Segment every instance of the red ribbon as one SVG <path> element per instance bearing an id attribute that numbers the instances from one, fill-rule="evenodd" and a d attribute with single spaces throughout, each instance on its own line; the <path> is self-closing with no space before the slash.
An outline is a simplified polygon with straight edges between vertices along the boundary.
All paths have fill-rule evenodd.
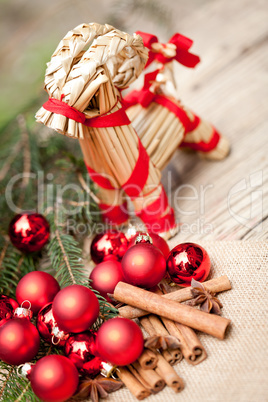
<path id="1" fill-rule="evenodd" d="M 171 207 L 170 211 L 165 215 L 161 217 L 156 220 L 144 221 L 145 226 L 147 227 L 148 231 L 157 232 L 159 233 L 166 232 L 176 226 L 174 211 Z"/>
<path id="2" fill-rule="evenodd" d="M 146 184 L 149 173 L 149 163 L 150 159 L 148 155 L 146 150 L 139 139 L 139 156 L 135 166 L 132 173 L 126 183 L 122 185 L 122 187 L 128 196 L 132 199 L 137 198 Z"/>
<path id="3" fill-rule="evenodd" d="M 139 156 L 136 162 L 136 164 L 128 180 L 122 186 L 126 194 L 132 199 L 137 198 L 144 187 L 146 183 L 148 177 L 149 171 L 149 163 L 150 159 L 144 147 L 139 138 Z M 90 176 L 94 182 L 98 184 L 101 187 L 107 189 L 116 189 L 111 183 L 108 178 L 107 178 L 93 170 L 92 168 L 86 165 Z"/>
<path id="4" fill-rule="evenodd" d="M 129 125 L 130 121 L 125 112 L 124 107 L 112 113 L 99 116 L 91 118 L 87 118 L 85 114 L 79 111 L 61 100 L 50 98 L 43 104 L 43 108 L 51 112 L 62 115 L 84 125 L 88 127 L 94 127 L 98 128 L 105 127 L 112 127 L 116 126 Z"/>
<path id="5" fill-rule="evenodd" d="M 167 213 L 163 216 L 163 211 L 166 211 L 169 205 L 167 196 L 165 191 L 162 186 L 162 191 L 155 201 L 148 205 L 140 211 L 136 213 L 138 217 L 142 220 L 149 231 L 158 232 L 165 232 L 174 227 L 176 223 L 175 222 L 175 218 L 174 211 L 170 206 Z"/>
<path id="6" fill-rule="evenodd" d="M 193 44 L 193 41 L 189 38 L 177 33 L 172 36 L 168 42 L 174 44 L 176 47 L 176 53 L 173 57 L 169 57 L 165 56 L 161 53 L 157 53 L 153 51 L 152 46 L 153 43 L 158 43 L 158 39 L 156 36 L 140 31 L 135 32 L 142 37 L 144 44 L 149 50 L 149 57 L 146 66 L 147 67 L 154 61 L 158 61 L 163 64 L 169 63 L 173 60 L 175 60 L 186 67 L 193 68 L 200 62 L 199 56 L 189 52 L 189 50 Z M 166 48 L 166 43 L 162 45 Z"/>
<path id="7" fill-rule="evenodd" d="M 162 186 L 162 190 L 160 194 L 156 199 L 155 201 L 154 201 L 138 212 L 136 213 L 139 218 L 145 222 L 150 222 L 152 223 L 159 219 L 168 206 L 168 201 L 166 193 L 163 187 Z"/>
<path id="8" fill-rule="evenodd" d="M 150 159 L 145 149 L 140 140 L 139 141 L 139 156 L 136 162 L 136 164 L 128 180 L 122 186 L 126 194 L 132 199 L 137 198 L 144 187 L 146 183 L 148 177 L 149 171 L 149 163 Z M 112 185 L 108 178 L 107 178 L 93 170 L 92 168 L 86 165 L 90 176 L 94 182 L 98 184 L 100 187 L 108 189 L 116 189 Z"/>
<path id="9" fill-rule="evenodd" d="M 121 205 L 112 206 L 107 204 L 102 203 L 98 204 L 100 208 L 102 211 L 102 215 L 103 219 L 113 225 L 119 225 L 125 222 L 128 218 L 129 217 L 127 211 L 127 202 L 125 202 Z"/>
<path id="10" fill-rule="evenodd" d="M 95 171 L 89 166 L 85 163 L 88 171 L 89 175 L 93 181 L 97 184 L 102 188 L 111 190 L 116 188 L 114 187 L 113 187 L 109 179 L 101 174 Z"/>
<path id="11" fill-rule="evenodd" d="M 220 139 L 220 136 L 218 132 L 214 129 L 212 136 L 209 142 L 207 143 L 201 141 L 197 143 L 191 142 L 182 142 L 180 145 L 180 147 L 188 147 L 196 151 L 206 152 L 210 152 L 211 151 L 217 146 Z"/>

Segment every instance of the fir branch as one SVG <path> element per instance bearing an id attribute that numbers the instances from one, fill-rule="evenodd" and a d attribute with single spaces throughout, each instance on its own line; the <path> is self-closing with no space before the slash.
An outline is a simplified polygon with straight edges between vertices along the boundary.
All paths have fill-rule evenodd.
<path id="1" fill-rule="evenodd" d="M 11 152 L 8 157 L 7 157 L 5 162 L 0 171 L 0 182 L 5 178 L 12 164 L 16 158 L 18 154 L 21 150 L 21 141 L 19 141 L 13 148 Z"/>
<path id="2" fill-rule="evenodd" d="M 20 395 L 16 400 L 15 402 L 17 402 L 21 401 L 24 396 L 24 395 L 27 391 L 30 386 L 30 382 L 28 382 L 28 383 L 25 387 Z"/>
<path id="3" fill-rule="evenodd" d="M 48 245 L 48 254 L 50 258 L 52 266 L 56 273 L 55 277 L 59 282 L 60 286 L 63 287 L 75 284 L 85 285 L 88 281 L 88 279 L 84 272 L 84 268 L 82 263 L 81 252 L 75 239 L 70 235 L 63 233 L 62 228 L 58 227 L 54 231 L 54 236 Z"/>
<path id="4" fill-rule="evenodd" d="M 7 375 L 0 390 L 0 401 L 1 399 L 1 398 L 4 392 L 6 386 L 12 373 L 15 368 L 14 366 L 11 366 L 10 370 L 9 370 Z"/>
<path id="5" fill-rule="evenodd" d="M 7 401 L 24 401 L 35 402 L 39 400 L 36 396 L 31 388 L 30 383 L 27 379 L 18 375 L 17 371 L 15 366 L 11 366 L 1 361 L 0 364 L 1 377 L 0 379 L 1 389 L 0 400 L 4 402 Z"/>
<path id="6" fill-rule="evenodd" d="M 29 143 L 29 136 L 27 128 L 25 119 L 23 115 L 18 115 L 17 119 L 21 133 L 22 140 L 23 156 L 23 171 L 26 175 L 23 176 L 22 184 L 21 186 L 23 190 L 28 185 L 29 181 L 29 176 L 26 174 L 29 174 L 31 170 L 31 155 Z"/>
<path id="7" fill-rule="evenodd" d="M 9 243 L 9 242 L 6 238 L 5 243 L 0 256 L 0 269 L 1 271 L 2 264 L 6 254 Z"/>
<path id="8" fill-rule="evenodd" d="M 55 234 L 56 237 L 62 253 L 64 261 L 68 270 L 71 280 L 72 284 L 77 284 L 73 274 L 69 260 L 67 256 L 67 254 L 63 245 L 63 243 L 61 239 L 60 234 L 58 229 L 56 229 Z"/>
<path id="9" fill-rule="evenodd" d="M 67 218 L 60 210 L 60 205 L 58 202 L 55 207 L 55 216 L 54 211 L 50 210 L 47 218 L 50 223 L 51 230 L 54 234 L 47 247 L 48 254 L 53 268 L 55 272 L 55 276 L 61 287 L 77 284 L 89 287 L 96 295 L 98 299 L 100 307 L 100 320 L 103 320 L 111 318 L 118 314 L 118 310 L 108 303 L 106 299 L 100 295 L 98 291 L 96 291 L 90 287 L 89 275 L 85 270 L 83 259 L 82 250 L 75 238 L 65 232 L 65 222 Z M 100 321 L 94 326 L 94 330 L 98 328 L 101 322 Z"/>
<path id="10" fill-rule="evenodd" d="M 78 179 L 80 183 L 83 188 L 91 197 L 95 202 L 97 204 L 101 203 L 100 202 L 100 199 L 95 195 L 87 185 L 85 181 L 81 172 L 78 172 Z"/>
<path id="11" fill-rule="evenodd" d="M 2 258 L 0 266 L 0 294 L 4 294 L 14 298 L 17 284 L 20 279 L 26 274 L 31 271 L 35 270 L 35 263 L 33 257 L 30 255 L 23 255 L 19 252 L 12 246 L 10 242 L 7 242 L 4 247 L 1 254 Z"/>

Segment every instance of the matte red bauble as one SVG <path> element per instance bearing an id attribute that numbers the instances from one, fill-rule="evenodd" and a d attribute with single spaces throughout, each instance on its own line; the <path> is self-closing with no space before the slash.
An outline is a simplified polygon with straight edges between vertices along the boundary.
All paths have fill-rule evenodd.
<path id="1" fill-rule="evenodd" d="M 172 281 L 181 286 L 186 287 L 191 285 L 192 278 L 200 282 L 204 281 L 207 277 L 210 271 L 210 265 L 211 267 L 210 259 L 205 249 L 199 245 L 194 243 L 183 243 L 178 245 L 172 249 L 169 256 L 167 260 L 167 269 L 169 274 Z"/>
<path id="2" fill-rule="evenodd" d="M 50 302 L 52 302 L 56 294 L 59 292 L 60 288 L 59 284 L 53 276 L 45 272 L 39 271 L 34 271 L 27 274 L 20 280 L 16 289 L 16 296 L 17 300 L 20 304 L 27 299 L 31 304 L 31 309 L 33 314 L 37 314 L 40 309 L 45 305 Z"/>
<path id="3" fill-rule="evenodd" d="M 170 252 L 170 249 L 167 243 L 162 237 L 155 233 L 149 232 L 148 233 L 152 240 L 152 244 L 160 250 L 163 254 L 165 258 L 166 260 Z M 137 235 L 141 233 L 141 234 L 146 235 L 146 233 L 144 232 L 137 232 L 131 239 L 129 243 L 129 247 L 131 247 L 136 244 L 135 243 L 137 236 Z M 146 243 L 149 241 L 143 240 L 139 241 L 142 243 Z"/>
<path id="4" fill-rule="evenodd" d="M 117 259 L 115 260 L 121 261 L 121 260 L 128 248 L 128 241 L 124 233 L 118 231 L 112 230 L 114 231 L 110 231 L 104 232 L 95 236 L 92 242 L 90 251 L 92 259 L 96 264 L 98 264 L 107 259 L 112 258 Z"/>
<path id="5" fill-rule="evenodd" d="M 68 358 L 71 359 L 78 369 L 82 369 L 84 363 L 86 363 L 93 359 L 95 355 L 95 342 L 96 336 L 94 332 L 90 331 L 85 331 L 85 332 L 78 334 L 71 335 L 67 341 L 65 347 L 65 353 Z"/>
<path id="6" fill-rule="evenodd" d="M 153 245 L 149 243 L 139 243 L 128 249 L 122 260 L 122 268 L 125 279 L 127 282 L 133 285 L 143 287 L 148 289 L 153 287 L 161 281 L 165 275 L 166 271 L 166 261 L 161 251 Z"/>
<path id="7" fill-rule="evenodd" d="M 30 380 L 32 388 L 37 397 L 47 402 L 62 402 L 68 400 L 76 391 L 79 381 L 78 372 L 74 364 L 65 356 L 53 355 L 42 357 L 32 368 L 30 374 Z"/>
<path id="8" fill-rule="evenodd" d="M 113 294 L 115 286 L 117 285 L 117 283 L 124 280 L 122 268 L 120 262 L 112 259 L 113 260 L 108 260 L 101 263 L 96 266 L 93 270 L 90 275 L 91 283 L 92 288 L 98 290 L 100 294 L 104 297 L 111 303 L 113 301 L 107 296 L 107 292 Z"/>
<path id="9" fill-rule="evenodd" d="M 98 317 L 99 311 L 99 303 L 95 294 L 87 287 L 80 285 L 71 285 L 61 290 L 56 296 L 53 302 L 52 311 L 59 328 L 65 332 L 71 332 L 78 333 L 87 330 L 95 322 Z"/>
<path id="10" fill-rule="evenodd" d="M 26 318 L 14 318 L 6 323 L 0 329 L 0 359 L 7 363 L 11 365 L 18 365 L 32 360 L 36 355 L 39 349 L 40 339 L 39 334 L 37 330 L 33 324 Z"/>
<path id="11" fill-rule="evenodd" d="M 69 334 L 67 334 L 62 331 L 58 333 L 58 336 L 55 335 L 53 331 L 56 326 L 57 328 L 57 324 L 53 315 L 52 310 L 52 303 L 50 303 L 46 305 L 38 312 L 36 325 L 39 332 L 39 333 L 44 340 L 49 343 L 52 343 L 52 339 L 53 339 L 53 343 L 58 345 L 59 346 L 64 346 L 69 336 Z"/>
<path id="12" fill-rule="evenodd" d="M 13 299 L 9 297 L 4 295 L 0 295 L 0 327 L 13 317 L 14 310 L 19 307 L 18 303 Z"/>
<path id="13" fill-rule="evenodd" d="M 49 224 L 45 218 L 45 217 L 40 214 L 34 213 L 25 213 L 23 214 L 19 214 L 14 217 L 10 223 L 9 228 L 9 236 L 11 241 L 16 248 L 23 252 L 28 253 L 39 251 L 47 242 L 49 238 L 50 231 Z"/>
<path id="14" fill-rule="evenodd" d="M 117 317 L 109 320 L 103 323 L 97 333 L 96 346 L 98 354 L 102 359 L 116 365 L 122 366 L 133 363 L 142 353 L 144 345 L 143 336 L 140 328 L 134 321 L 124 318 Z"/>

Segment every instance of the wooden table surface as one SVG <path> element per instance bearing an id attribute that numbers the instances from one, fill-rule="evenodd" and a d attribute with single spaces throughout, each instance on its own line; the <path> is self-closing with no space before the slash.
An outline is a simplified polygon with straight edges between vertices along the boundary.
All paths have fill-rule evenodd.
<path id="1" fill-rule="evenodd" d="M 216 162 L 202 160 L 195 155 L 177 151 L 164 173 L 164 184 L 169 193 L 176 210 L 181 230 L 177 237 L 178 241 L 203 239 L 210 240 L 267 239 L 268 219 L 268 171 L 267 167 L 268 139 L 267 103 L 268 75 L 268 53 L 267 28 L 268 12 L 267 2 L 260 0 L 256 1 L 242 0 L 233 2 L 217 1 L 204 3 L 183 16 L 178 23 L 176 29 L 194 40 L 193 51 L 201 56 L 201 63 L 194 71 L 176 65 L 176 75 L 179 89 L 178 93 L 183 102 L 192 108 L 195 112 L 213 123 L 231 142 L 231 153 L 224 161 Z M 176 7 L 179 13 L 179 2 Z"/>

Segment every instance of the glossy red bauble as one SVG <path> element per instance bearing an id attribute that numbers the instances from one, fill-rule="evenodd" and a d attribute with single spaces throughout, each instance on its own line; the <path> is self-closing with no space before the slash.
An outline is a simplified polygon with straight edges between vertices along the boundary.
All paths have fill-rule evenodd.
<path id="1" fill-rule="evenodd" d="M 205 249 L 199 245 L 194 243 L 183 243 L 178 245 L 172 249 L 169 256 L 167 260 L 167 270 L 169 275 L 173 282 L 183 287 L 190 286 L 192 278 L 200 282 L 204 281 L 207 277 L 210 271 L 210 265 L 211 267 L 210 259 Z"/>
<path id="2" fill-rule="evenodd" d="M 65 347 L 65 353 L 68 358 L 71 359 L 78 369 L 82 369 L 83 365 L 93 359 L 95 355 L 95 342 L 96 336 L 94 332 L 90 331 L 85 331 L 85 332 L 78 334 L 71 335 L 67 341 Z"/>
<path id="3" fill-rule="evenodd" d="M 53 332 L 53 329 L 58 326 L 53 315 L 52 310 L 52 303 L 49 303 L 43 307 L 39 312 L 37 316 L 37 318 L 36 325 L 39 332 L 39 333 L 44 340 L 49 343 L 52 343 L 52 338 L 55 345 L 56 344 L 59 346 L 64 346 L 69 336 L 70 335 L 63 332 L 60 332 L 57 337 Z"/>
<path id="4" fill-rule="evenodd" d="M 38 352 L 40 343 L 40 339 L 39 334 L 37 330 L 33 324 L 26 318 L 14 318 L 6 323 L 0 329 L 0 359 L 9 364 L 14 365 L 18 365 L 32 360 Z"/>
<path id="5" fill-rule="evenodd" d="M 62 402 L 68 400 L 76 391 L 79 381 L 78 372 L 74 364 L 65 356 L 53 355 L 42 357 L 32 368 L 30 374 L 30 380 L 32 388 L 37 397 L 46 402 Z"/>
<path id="6" fill-rule="evenodd" d="M 120 262 L 112 259 L 113 260 L 108 260 L 101 263 L 96 266 L 93 270 L 90 275 L 91 283 L 92 288 L 98 290 L 101 295 L 107 299 L 107 301 L 112 302 L 112 300 L 108 297 L 107 293 L 113 294 L 114 289 L 118 282 L 123 281 L 124 279 L 122 268 Z"/>
<path id="7" fill-rule="evenodd" d="M 13 317 L 14 310 L 19 307 L 18 303 L 13 299 L 9 297 L 4 295 L 0 295 L 0 327 Z"/>
<path id="8" fill-rule="evenodd" d="M 98 354 L 102 359 L 116 365 L 122 366 L 133 363 L 142 353 L 144 345 L 143 336 L 140 328 L 134 321 L 124 318 L 117 317 L 109 320 L 103 323 L 97 333 L 96 346 Z"/>
<path id="9" fill-rule="evenodd" d="M 152 288 L 156 285 L 162 280 L 166 273 L 166 261 L 161 251 L 153 245 L 149 243 L 139 243 L 128 249 L 122 260 L 122 268 L 125 279 L 128 283 L 133 285 L 142 287 L 148 289 Z"/>
<path id="10" fill-rule="evenodd" d="M 90 377 L 94 377 L 98 375 L 103 368 L 103 359 L 102 359 L 99 357 L 95 357 L 83 364 L 83 367 L 81 371 L 82 373 L 83 374 Z"/>
<path id="11" fill-rule="evenodd" d="M 121 261 L 121 260 L 128 248 L 128 241 L 124 233 L 115 230 L 111 231 L 104 232 L 95 236 L 92 242 L 90 251 L 92 259 L 96 264 L 98 264 L 107 259 L 112 258 L 117 259 L 115 260 Z"/>
<path id="12" fill-rule="evenodd" d="M 19 304 L 26 300 L 31 303 L 31 309 L 33 314 L 37 314 L 40 309 L 45 305 L 50 302 L 52 302 L 56 294 L 59 292 L 60 288 L 59 284 L 53 276 L 45 272 L 39 271 L 34 271 L 27 274 L 20 280 L 16 289 L 16 297 Z"/>
<path id="13" fill-rule="evenodd" d="M 166 260 L 170 252 L 170 249 L 167 243 L 162 237 L 157 234 L 152 232 L 148 232 L 148 233 L 152 240 L 152 244 L 160 250 L 163 254 L 165 258 Z M 131 239 L 129 243 L 129 247 L 131 247 L 134 245 L 138 234 L 141 234 L 146 235 L 146 233 L 144 232 L 137 232 Z M 141 240 L 141 243 L 146 243 L 146 240 Z"/>
<path id="14" fill-rule="evenodd" d="M 9 228 L 9 236 L 11 241 L 16 248 L 23 252 L 28 253 L 39 251 L 47 242 L 49 238 L 50 232 L 49 224 L 45 218 L 45 217 L 40 214 L 34 213 L 23 213 L 15 216 L 10 223 Z"/>
<path id="15" fill-rule="evenodd" d="M 95 294 L 87 287 L 80 285 L 71 285 L 61 290 L 56 296 L 53 302 L 52 311 L 59 328 L 65 332 L 71 332 L 78 333 L 86 330 L 97 320 L 99 312 L 99 303 Z"/>

